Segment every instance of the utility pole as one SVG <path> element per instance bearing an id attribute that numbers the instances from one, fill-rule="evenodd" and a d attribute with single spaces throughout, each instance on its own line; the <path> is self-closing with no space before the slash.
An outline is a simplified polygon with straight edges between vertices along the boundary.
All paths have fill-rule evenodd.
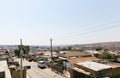
<path id="1" fill-rule="evenodd" d="M 23 53 L 22 46 L 22 39 L 20 39 L 20 51 L 21 61 L 20 74 L 20 78 L 23 78 L 23 74 L 22 63 L 22 57 Z"/>
<path id="2" fill-rule="evenodd" d="M 50 40 L 50 45 L 51 57 L 51 70 L 53 70 L 53 59 L 52 48 L 52 37 Z"/>

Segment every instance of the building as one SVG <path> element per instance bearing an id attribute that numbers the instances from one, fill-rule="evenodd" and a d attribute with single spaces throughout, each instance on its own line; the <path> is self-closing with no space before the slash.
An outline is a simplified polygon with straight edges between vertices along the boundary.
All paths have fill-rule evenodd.
<path id="1" fill-rule="evenodd" d="M 69 61 L 73 68 L 75 66 L 76 64 L 77 63 L 84 62 L 93 61 L 97 61 L 101 60 L 93 56 L 90 57 L 85 57 L 81 58 L 71 59 Z"/>
<path id="2" fill-rule="evenodd" d="M 91 55 L 84 52 L 76 51 L 69 51 L 64 54 L 60 55 L 60 57 L 63 57 L 68 59 L 77 58 L 86 57 L 91 56 Z"/>
<path id="3" fill-rule="evenodd" d="M 92 57 L 82 57 L 80 58 L 70 59 L 63 64 L 66 68 L 65 72 L 66 70 L 67 74 L 68 72 L 70 76 L 71 70 L 71 69 L 75 67 L 76 65 L 76 63 L 84 62 L 91 61 L 97 61 L 101 60 L 95 57 L 91 56 Z M 69 78 L 71 77 L 67 75 Z M 66 74 L 65 73 L 65 75 L 66 75 Z"/>
<path id="4" fill-rule="evenodd" d="M 0 49 L 0 60 L 6 60 L 8 58 L 7 49 L 1 48 Z"/>
<path id="5" fill-rule="evenodd" d="M 51 58 L 51 52 L 50 51 L 46 51 L 43 55 L 42 57 L 46 58 L 50 60 Z M 59 56 L 57 52 L 53 51 L 52 53 L 52 57 L 55 58 L 57 58 Z"/>
<path id="6" fill-rule="evenodd" d="M 80 59 L 85 58 L 87 58 L 90 59 L 92 57 L 91 56 L 91 55 L 84 52 L 76 51 L 69 51 L 67 52 L 63 53 L 65 54 L 60 55 L 59 60 L 60 58 L 63 62 L 63 66 L 62 64 L 63 68 L 64 73 L 65 72 L 64 74 L 65 76 L 67 71 L 67 75 L 68 74 L 66 77 L 70 78 L 70 76 L 67 76 L 70 75 L 71 68 L 73 67 L 75 63 L 78 63 Z M 95 59 L 94 56 L 93 58 Z M 90 58 L 89 58 L 87 57 L 90 57 Z"/>
<path id="7" fill-rule="evenodd" d="M 107 78 L 105 77 L 110 78 L 119 78 L 120 76 L 120 64 L 118 63 L 113 63 L 107 62 L 105 63 L 104 61 L 104 64 L 99 62 L 87 61 L 89 62 L 80 62 L 75 64 L 77 65 L 70 70 L 72 70 L 71 77 L 72 78 Z"/>
<path id="8" fill-rule="evenodd" d="M 72 51 L 68 52 L 64 53 L 66 54 L 60 55 L 59 59 L 62 59 L 63 61 L 63 65 L 66 71 L 67 68 L 67 71 L 70 67 L 71 69 L 71 64 L 72 64 L 71 60 L 75 60 L 80 59 L 86 57 L 91 57 L 91 55 L 83 52 L 75 51 Z"/>
<path id="9" fill-rule="evenodd" d="M 0 61 L 0 78 L 11 78 L 10 70 L 9 69 L 7 63 L 7 61 Z"/>

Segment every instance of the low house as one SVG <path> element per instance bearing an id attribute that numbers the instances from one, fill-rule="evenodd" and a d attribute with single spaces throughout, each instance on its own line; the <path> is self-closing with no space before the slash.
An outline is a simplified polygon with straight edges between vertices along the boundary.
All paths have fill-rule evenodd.
<path id="1" fill-rule="evenodd" d="M 8 50 L 4 48 L 0 48 L 0 52 L 6 52 Z"/>
<path id="2" fill-rule="evenodd" d="M 97 61 L 101 60 L 93 56 L 91 57 L 86 57 L 73 59 L 69 60 L 69 61 L 72 66 L 73 67 L 74 67 L 76 63 L 84 62 L 93 61 Z"/>
<path id="3" fill-rule="evenodd" d="M 49 51 L 48 51 L 44 53 L 43 56 L 44 57 L 48 59 L 51 59 L 51 52 Z M 58 53 L 56 52 L 52 52 L 52 56 L 53 55 L 52 57 L 54 58 L 58 57 Z"/>
<path id="4" fill-rule="evenodd" d="M 7 63 L 7 61 L 0 61 L 0 78 L 11 78 L 10 70 L 9 69 Z"/>
<path id="5" fill-rule="evenodd" d="M 63 53 L 65 54 L 60 55 L 59 59 L 63 60 L 63 70 L 65 73 L 64 74 L 65 76 L 67 71 L 67 74 L 71 72 L 71 68 L 73 67 L 75 63 L 77 63 L 84 58 L 84 60 L 89 60 L 87 59 L 91 60 L 96 58 L 95 57 L 91 57 L 91 55 L 84 52 L 76 51 L 71 51 L 67 52 Z M 66 76 L 69 77 L 71 76 Z"/>
<path id="6" fill-rule="evenodd" d="M 79 59 L 86 57 L 91 57 L 91 55 L 83 52 L 75 51 L 71 51 L 69 52 L 64 53 L 66 54 L 60 55 L 59 59 L 62 59 L 63 61 L 63 68 L 64 66 L 65 70 L 69 70 L 70 67 L 71 69 L 71 60 L 72 60 L 76 59 L 74 60 Z"/>
<path id="7" fill-rule="evenodd" d="M 87 62 L 82 62 L 76 63 L 76 66 L 72 68 L 71 78 L 107 78 L 105 77 L 110 78 L 119 78 L 120 76 L 120 64 L 112 63 L 109 62 L 105 64 L 98 62 L 89 61 Z"/>
<path id="8" fill-rule="evenodd" d="M 66 72 L 69 73 L 69 76 L 71 72 L 71 69 L 75 67 L 76 65 L 76 63 L 82 62 L 93 61 L 97 61 L 101 60 L 95 57 L 91 56 L 92 57 L 85 57 L 81 58 L 69 59 L 69 60 L 64 63 L 66 64 L 63 64 Z M 70 76 L 69 77 L 70 78 Z"/>
<path id="9" fill-rule="evenodd" d="M 66 53 L 59 56 L 69 59 L 75 58 L 86 57 L 91 56 L 91 55 L 84 52 L 74 51 L 69 51 L 71 52 L 66 52 Z"/>
<path id="10" fill-rule="evenodd" d="M 39 56 L 44 55 L 44 53 L 47 51 L 39 51 L 34 53 Z"/>

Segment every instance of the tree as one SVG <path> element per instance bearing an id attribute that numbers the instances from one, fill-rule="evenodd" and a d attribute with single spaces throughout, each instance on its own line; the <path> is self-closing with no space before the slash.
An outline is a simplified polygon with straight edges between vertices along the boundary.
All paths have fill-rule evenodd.
<path id="1" fill-rule="evenodd" d="M 60 47 L 57 47 L 57 48 L 56 52 L 59 53 L 60 51 Z"/>
<path id="2" fill-rule="evenodd" d="M 24 54 L 28 54 L 30 49 L 30 47 L 28 46 L 21 45 L 23 46 L 19 45 L 18 46 L 19 50 L 21 50 L 22 49 Z"/>
<path id="3" fill-rule="evenodd" d="M 105 51 L 106 52 L 101 52 L 103 53 L 98 56 L 98 57 L 102 59 L 112 59 L 112 55 L 109 53 Z"/>
<path id="4" fill-rule="evenodd" d="M 64 51 L 68 50 L 65 48 L 60 49 L 63 51 Z"/>
<path id="5" fill-rule="evenodd" d="M 28 54 L 30 50 L 29 46 L 24 46 L 23 50 L 24 54 Z"/>
<path id="6" fill-rule="evenodd" d="M 97 46 L 96 51 L 98 51 L 102 50 L 102 47 L 98 47 Z"/>
<path id="7" fill-rule="evenodd" d="M 79 51 L 83 52 L 85 50 L 81 49 Z"/>
<path id="8" fill-rule="evenodd" d="M 72 50 L 72 47 L 70 46 L 69 45 L 68 50 Z"/>
<path id="9" fill-rule="evenodd" d="M 19 57 L 20 55 L 20 50 L 19 49 L 15 49 L 14 52 L 15 55 Z"/>
<path id="10" fill-rule="evenodd" d="M 8 54 L 9 53 L 6 49 L 5 53 Z"/>

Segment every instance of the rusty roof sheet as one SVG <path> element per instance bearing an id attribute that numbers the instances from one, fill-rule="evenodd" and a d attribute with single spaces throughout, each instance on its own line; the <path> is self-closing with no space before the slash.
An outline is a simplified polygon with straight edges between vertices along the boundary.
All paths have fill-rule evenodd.
<path id="1" fill-rule="evenodd" d="M 81 62 L 94 61 L 98 61 L 99 59 L 95 57 L 85 57 L 81 58 L 71 59 L 68 61 L 72 64 L 73 64 Z"/>
<path id="2" fill-rule="evenodd" d="M 71 51 L 66 53 L 62 56 L 65 57 L 82 57 L 90 55 L 91 54 L 88 54 L 84 52 L 75 51 Z"/>

